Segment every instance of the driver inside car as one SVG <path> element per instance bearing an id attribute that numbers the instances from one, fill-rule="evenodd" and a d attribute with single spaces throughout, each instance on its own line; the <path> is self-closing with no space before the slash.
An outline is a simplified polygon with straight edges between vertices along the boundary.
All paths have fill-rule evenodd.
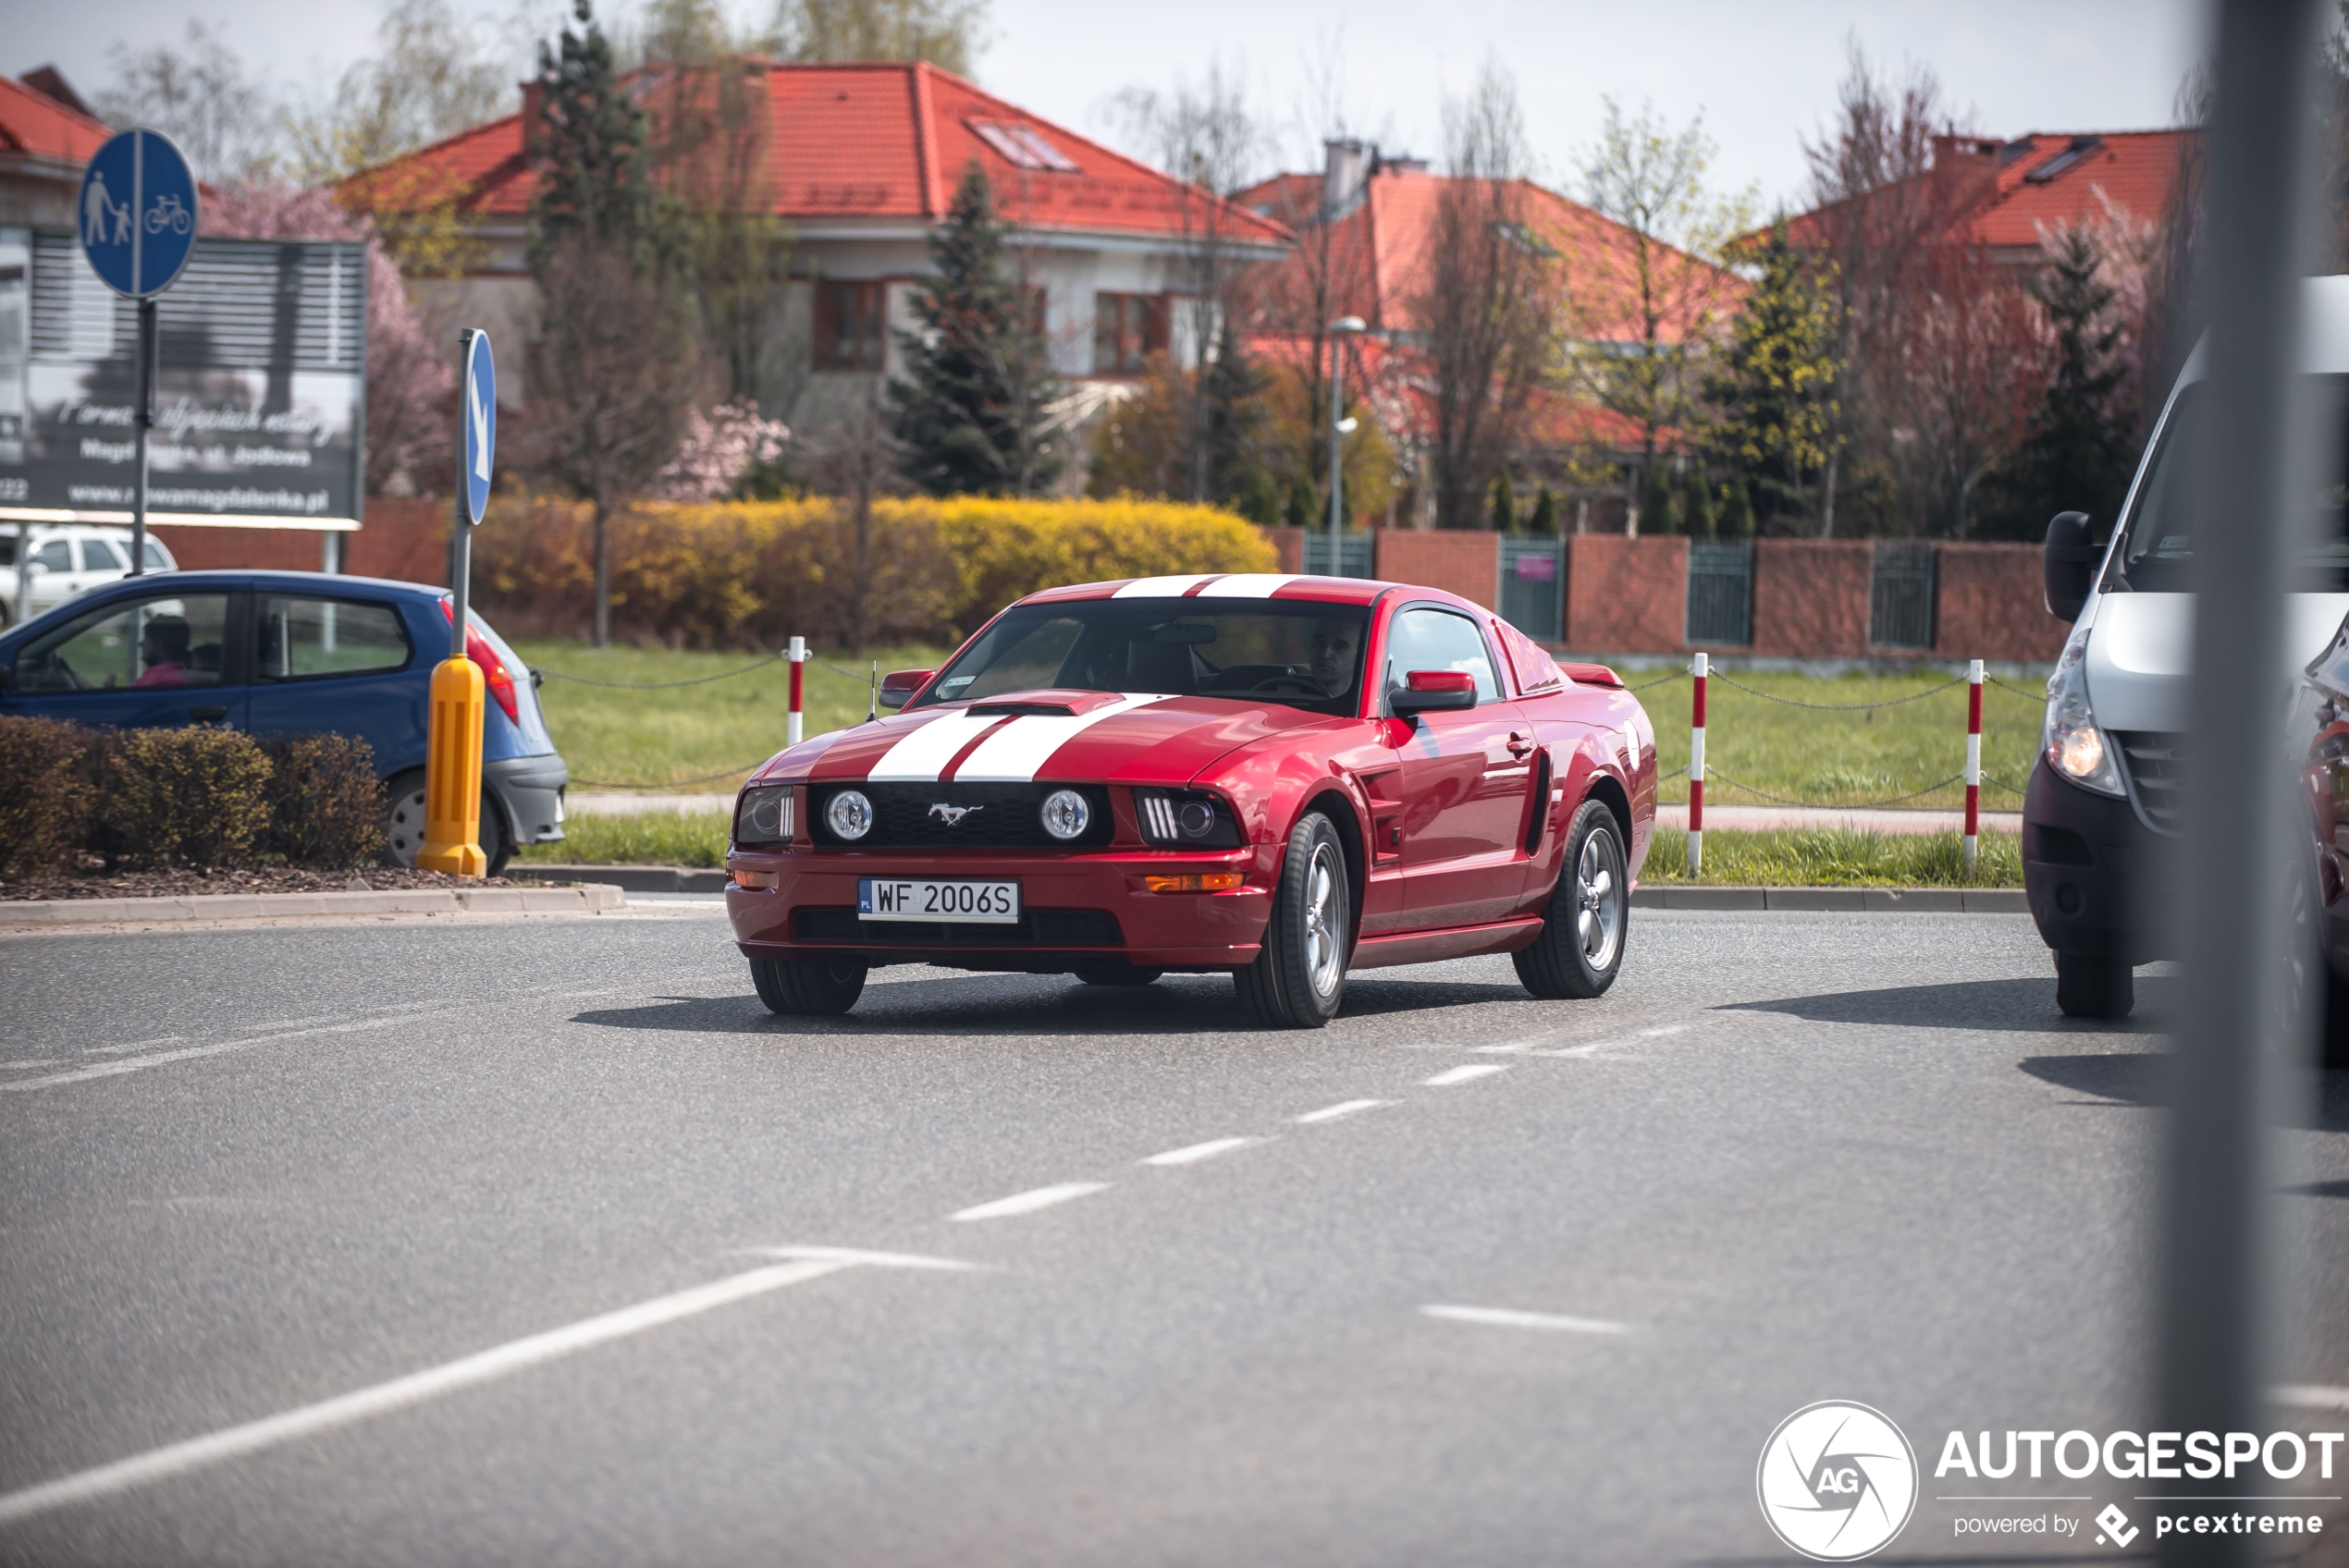
<path id="1" fill-rule="evenodd" d="M 141 660 L 144 670 L 132 684 L 134 688 L 178 687 L 187 684 L 186 671 L 191 654 L 191 634 L 189 622 L 181 616 L 158 616 L 145 626 L 141 642 Z"/>
<path id="2" fill-rule="evenodd" d="M 1351 619 L 1326 619 L 1316 621 L 1310 644 L 1311 675 L 1328 698 L 1344 697 L 1350 690 L 1354 677 L 1360 637 L 1360 624 Z"/>

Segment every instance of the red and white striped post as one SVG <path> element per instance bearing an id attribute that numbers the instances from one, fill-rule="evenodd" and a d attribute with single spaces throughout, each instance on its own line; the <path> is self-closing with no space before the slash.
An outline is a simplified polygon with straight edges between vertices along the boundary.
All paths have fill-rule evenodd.
<path id="1" fill-rule="evenodd" d="M 787 744 L 795 746 L 803 739 L 804 709 L 804 669 L 806 657 L 806 644 L 804 637 L 794 636 L 789 640 L 789 672 Z"/>
<path id="2" fill-rule="evenodd" d="M 1702 876 L 1703 818 L 1707 679 L 1709 671 L 1709 655 L 1701 651 L 1694 655 L 1691 669 L 1693 680 L 1687 856 L 1691 879 Z"/>
<path id="3" fill-rule="evenodd" d="M 1974 869 L 1977 858 L 1979 798 L 1981 776 L 1981 742 L 1982 704 L 1985 675 L 1985 662 L 1977 658 L 1969 664 L 1969 709 L 1964 771 L 1965 798 L 1963 831 L 1963 861 L 1969 875 Z"/>

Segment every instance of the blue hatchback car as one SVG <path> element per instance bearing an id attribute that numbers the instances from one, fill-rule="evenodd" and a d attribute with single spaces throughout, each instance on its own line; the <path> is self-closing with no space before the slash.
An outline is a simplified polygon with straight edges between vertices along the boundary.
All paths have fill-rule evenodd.
<path id="1" fill-rule="evenodd" d="M 214 723 L 264 736 L 333 731 L 366 740 L 387 790 L 387 859 L 410 864 L 422 843 L 431 670 L 449 648 L 449 600 L 446 590 L 406 582 L 302 572 L 203 571 L 162 573 L 106 583 L 0 634 L 0 712 L 55 717 L 95 727 L 129 728 Z M 480 842 L 495 876 L 516 845 L 561 840 L 567 767 L 552 742 L 535 696 L 536 680 L 479 616 L 471 615 L 466 647 L 487 683 Z"/>

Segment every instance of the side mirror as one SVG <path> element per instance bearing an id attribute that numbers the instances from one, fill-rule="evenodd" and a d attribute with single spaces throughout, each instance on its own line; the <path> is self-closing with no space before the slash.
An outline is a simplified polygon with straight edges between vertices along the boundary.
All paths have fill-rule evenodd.
<path id="1" fill-rule="evenodd" d="M 2104 551 L 2090 539 L 2088 513 L 2066 510 L 2053 517 L 2046 533 L 2044 566 L 2044 591 L 2046 608 L 2053 616 L 2068 624 L 2077 619 L 2089 594 L 2093 575 Z"/>
<path id="2" fill-rule="evenodd" d="M 1476 678 L 1470 672 L 1455 670 L 1412 670 L 1407 675 L 1405 686 L 1389 692 L 1389 707 L 1397 716 L 1422 712 L 1471 709 L 1477 704 Z"/>
<path id="3" fill-rule="evenodd" d="M 878 695 L 878 704 L 882 710 L 894 711 L 901 709 L 936 673 L 934 669 L 892 671 L 882 678 Z"/>

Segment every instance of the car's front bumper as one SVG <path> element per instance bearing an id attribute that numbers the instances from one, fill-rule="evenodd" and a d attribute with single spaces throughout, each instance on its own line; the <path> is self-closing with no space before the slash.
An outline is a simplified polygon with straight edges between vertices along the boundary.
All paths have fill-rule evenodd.
<path id="1" fill-rule="evenodd" d="M 1268 917 L 1271 890 L 1253 849 L 1199 855 L 1118 850 L 1061 855 L 1044 851 L 974 853 L 803 851 L 767 853 L 736 850 L 728 856 L 727 909 L 739 947 L 747 956 L 770 959 L 845 958 L 871 964 L 927 962 L 962 968 L 1049 973 L 1125 964 L 1172 970 L 1230 971 L 1254 962 Z M 1024 917 L 1019 926 L 862 921 L 857 918 L 858 881 L 865 876 L 1017 880 Z M 1224 892 L 1153 892 L 1144 876 L 1235 871 L 1248 879 Z"/>
<path id="2" fill-rule="evenodd" d="M 2057 778 L 2042 756 L 2030 775 L 2024 801 L 2023 839 L 2024 878 L 2030 911 L 2043 938 L 2051 949 L 2145 962 L 2162 956 L 2164 935 L 2150 896 L 2173 841 L 2146 827 L 2128 801 L 2087 790 Z"/>
<path id="3" fill-rule="evenodd" d="M 486 761 L 483 765 L 484 791 L 504 807 L 511 842 L 518 845 L 562 841 L 563 838 L 563 794 L 568 783 L 567 764 L 558 753 Z"/>

